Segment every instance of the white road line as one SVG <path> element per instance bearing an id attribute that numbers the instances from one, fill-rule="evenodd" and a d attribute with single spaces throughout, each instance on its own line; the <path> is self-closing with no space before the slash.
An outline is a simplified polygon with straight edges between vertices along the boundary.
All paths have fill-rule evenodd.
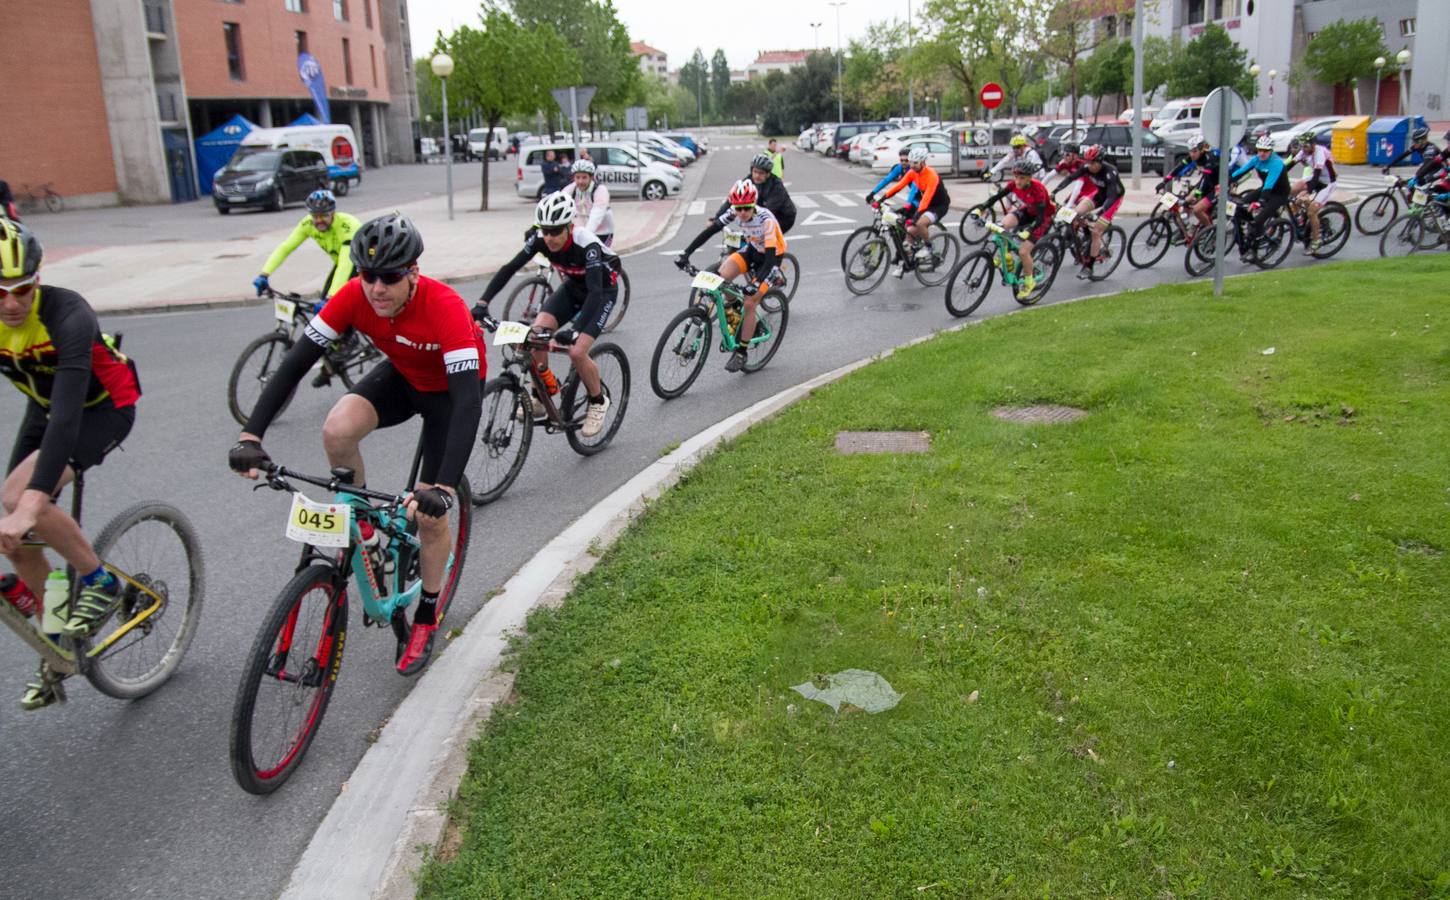
<path id="1" fill-rule="evenodd" d="M 853 233 L 856 229 L 845 229 L 821 232 L 819 236 L 836 236 L 845 235 Z"/>
<path id="2" fill-rule="evenodd" d="M 793 199 L 797 208 L 814 209 L 819 207 L 819 203 L 811 197 L 805 194 L 798 194 Z"/>
<path id="3" fill-rule="evenodd" d="M 803 240 L 812 238 L 814 236 L 807 234 L 796 234 L 789 237 L 787 242 L 794 242 L 799 240 Z"/>
<path id="4" fill-rule="evenodd" d="M 703 214 L 705 210 L 705 200 L 697 199 L 692 201 L 687 210 L 687 216 L 695 216 Z"/>
<path id="5" fill-rule="evenodd" d="M 857 205 L 856 202 L 845 197 L 838 193 L 827 193 L 822 196 L 827 200 L 839 207 L 852 207 Z"/>

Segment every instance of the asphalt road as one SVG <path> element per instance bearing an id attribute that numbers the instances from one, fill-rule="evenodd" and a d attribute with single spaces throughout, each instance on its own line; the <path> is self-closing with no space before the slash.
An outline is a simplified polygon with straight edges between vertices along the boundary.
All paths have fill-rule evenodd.
<path id="1" fill-rule="evenodd" d="M 255 898 L 274 896 L 380 724 L 411 687 L 394 673 L 391 633 L 364 630 L 356 611 L 339 687 L 303 767 L 280 792 L 264 799 L 244 794 L 232 781 L 227 754 L 229 718 L 244 657 L 268 605 L 291 572 L 298 552 L 282 535 L 288 499 L 274 492 L 256 492 L 226 471 L 225 454 L 239 431 L 225 409 L 225 379 L 241 346 L 270 327 L 267 311 L 256 307 L 113 318 L 105 326 L 125 333 L 126 349 L 138 359 L 145 393 L 133 437 L 90 479 L 86 524 L 93 535 L 113 512 L 141 498 L 162 497 L 184 509 L 199 530 L 207 567 L 206 606 L 193 647 L 173 680 L 149 698 L 129 704 L 105 698 L 83 683 L 73 683 L 69 705 L 23 714 L 16 703 L 35 661 L 13 640 L 0 660 L 0 750 L 0 862 L 6 875 L 0 895 L 32 898 L 117 897 Z M 748 376 L 726 374 L 719 354 L 684 398 L 666 403 L 649 390 L 648 363 L 660 330 L 683 304 L 688 282 L 669 262 L 704 220 L 694 215 L 675 241 L 626 259 L 634 292 L 627 318 L 613 337 L 628 353 L 634 377 L 626 419 L 613 445 L 593 459 L 575 456 L 561 437 L 538 433 L 525 470 L 507 495 L 475 517 L 467 569 L 450 621 L 456 628 L 519 566 L 563 527 L 674 444 L 735 411 L 824 371 L 956 323 L 944 310 L 941 289 L 890 279 L 869 297 L 856 297 L 844 289 L 838 261 L 842 232 L 870 219 L 859 199 L 875 179 L 838 163 L 791 152 L 786 177 L 803 208 L 789 241 L 805 272 L 780 352 L 764 371 Z M 339 390 L 304 388 L 265 441 L 273 457 L 292 467 L 324 471 L 318 428 Z M 372 486 L 402 485 L 417 433 L 405 426 L 376 434 L 364 446 Z M 1066 271 L 1045 302 L 1186 278 L 1175 253 L 1150 271 L 1121 270 L 1107 283 L 1086 285 Z M 754 140 L 715 137 L 717 149 L 700 195 L 710 211 L 747 166 Z M 0 390 L 0 419 L 16 422 L 21 409 L 18 391 Z M 1016 307 L 999 285 L 977 315 L 1001 314 Z M 1371 240 L 1356 236 L 1341 257 L 1362 258 L 1378 254 Z M 458 286 L 469 300 L 482 290 L 478 283 Z M 716 251 L 706 246 L 695 261 L 713 261 Z M 1297 252 L 1286 266 L 1306 264 Z"/>

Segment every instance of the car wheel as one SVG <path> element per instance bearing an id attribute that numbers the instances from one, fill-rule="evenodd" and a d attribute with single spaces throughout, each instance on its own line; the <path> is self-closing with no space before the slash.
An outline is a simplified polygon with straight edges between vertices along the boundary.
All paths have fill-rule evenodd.
<path id="1" fill-rule="evenodd" d="M 231 212 L 230 207 L 226 206 L 222 206 L 218 205 L 216 208 L 219 214 L 223 215 L 227 215 Z"/>
<path id="2" fill-rule="evenodd" d="M 274 191 L 267 208 L 272 211 L 279 212 L 283 210 L 285 205 L 285 196 L 281 188 L 277 187 Z"/>
<path id="3" fill-rule="evenodd" d="M 646 200 L 660 200 L 665 198 L 668 192 L 664 184 L 658 181 L 650 181 L 644 186 L 643 195 Z"/>

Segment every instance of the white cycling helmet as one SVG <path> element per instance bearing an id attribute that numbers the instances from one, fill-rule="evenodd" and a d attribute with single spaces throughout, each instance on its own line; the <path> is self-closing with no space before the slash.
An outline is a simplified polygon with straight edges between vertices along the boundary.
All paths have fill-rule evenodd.
<path id="1" fill-rule="evenodd" d="M 922 146 L 916 146 L 911 149 L 908 156 L 908 163 L 912 165 L 920 163 L 925 164 L 928 158 L 928 152 L 926 148 Z"/>
<path id="2" fill-rule="evenodd" d="M 1207 143 L 1202 132 L 1195 132 L 1188 137 L 1188 145 L 1190 149 L 1199 149 L 1205 147 Z"/>
<path id="3" fill-rule="evenodd" d="M 571 169 L 571 175 L 583 174 L 587 174 L 592 177 L 596 171 L 595 165 L 592 161 L 585 159 L 580 159 L 573 163 Z"/>
<path id="4" fill-rule="evenodd" d="M 1274 142 L 1266 135 L 1259 138 L 1255 146 L 1256 151 L 1268 150 L 1273 151 L 1274 149 Z"/>
<path id="5" fill-rule="evenodd" d="M 573 198 L 562 192 L 556 192 L 545 195 L 536 205 L 534 225 L 542 227 L 554 227 L 567 225 L 575 219 L 576 213 L 576 207 Z"/>

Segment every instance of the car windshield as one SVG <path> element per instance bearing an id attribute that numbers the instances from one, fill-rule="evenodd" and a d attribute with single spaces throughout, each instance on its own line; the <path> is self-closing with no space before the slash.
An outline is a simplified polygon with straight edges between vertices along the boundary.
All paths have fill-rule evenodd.
<path id="1" fill-rule="evenodd" d="M 270 172 L 275 170 L 281 153 L 275 150 L 265 150 L 255 151 L 239 150 L 226 165 L 224 171 L 244 173 Z"/>

